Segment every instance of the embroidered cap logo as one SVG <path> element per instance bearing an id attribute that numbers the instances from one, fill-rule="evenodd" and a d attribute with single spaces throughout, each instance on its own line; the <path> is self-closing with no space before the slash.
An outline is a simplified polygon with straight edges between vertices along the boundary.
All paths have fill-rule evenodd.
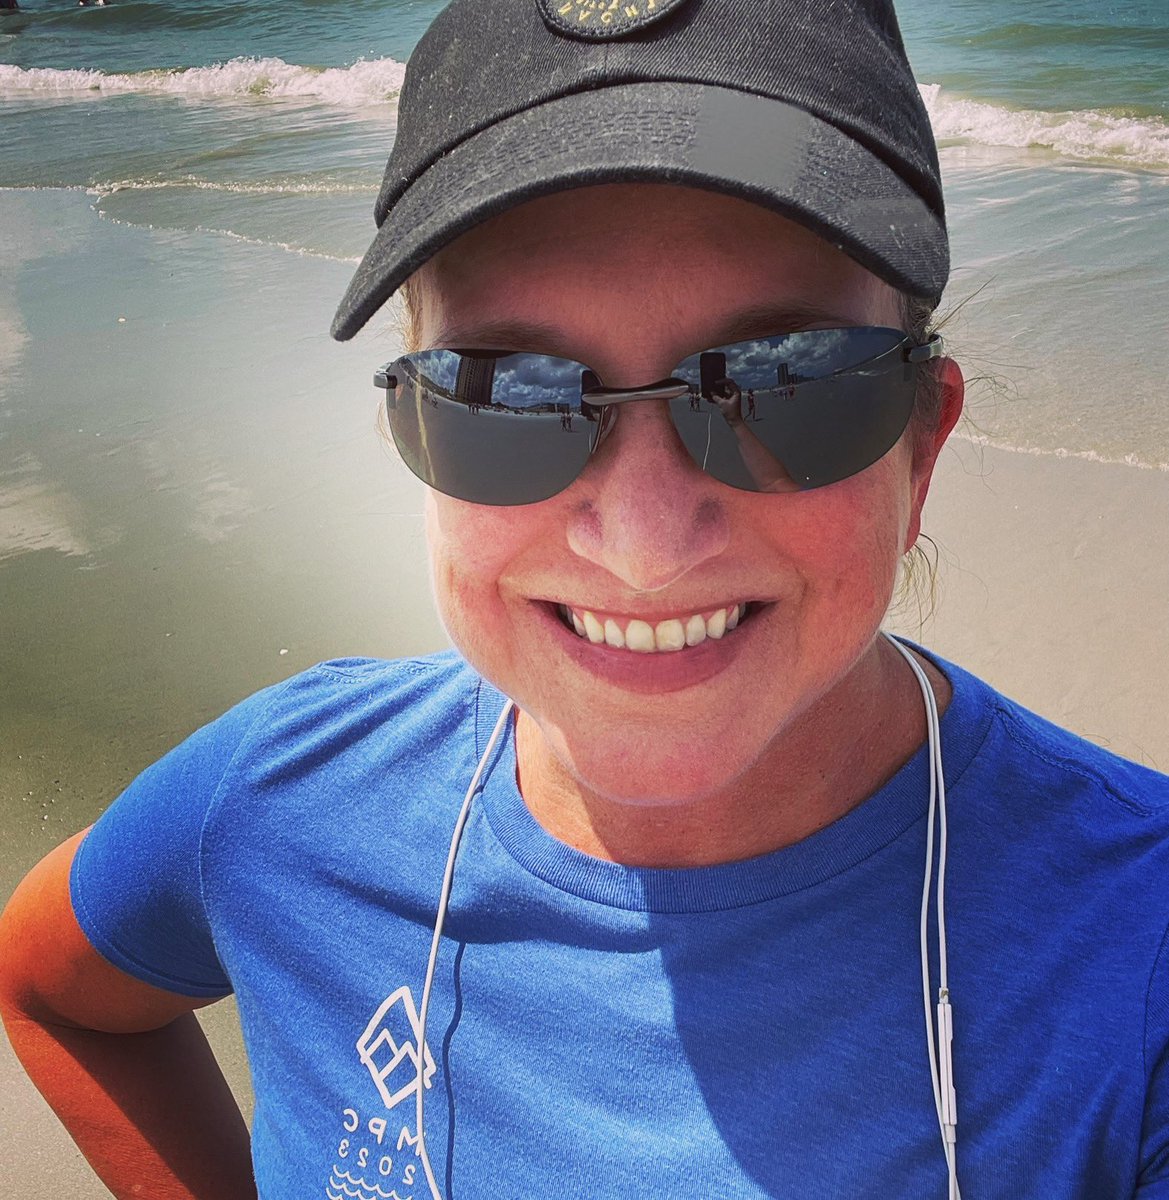
<path id="1" fill-rule="evenodd" d="M 546 24 L 556 32 L 584 40 L 599 41 L 619 38 L 655 22 L 684 4 L 687 0 L 536 0 Z"/>

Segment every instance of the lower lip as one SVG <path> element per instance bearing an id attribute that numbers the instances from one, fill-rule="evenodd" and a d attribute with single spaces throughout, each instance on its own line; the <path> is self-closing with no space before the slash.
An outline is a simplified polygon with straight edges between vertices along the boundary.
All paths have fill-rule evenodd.
<path id="1" fill-rule="evenodd" d="M 732 665 L 751 638 L 752 629 L 762 614 L 758 609 L 751 610 L 747 618 L 720 639 L 708 638 L 698 645 L 675 651 L 644 653 L 593 643 L 569 630 L 549 603 L 537 603 L 541 616 L 572 661 L 589 674 L 624 690 L 646 695 L 676 692 L 705 683 Z"/>

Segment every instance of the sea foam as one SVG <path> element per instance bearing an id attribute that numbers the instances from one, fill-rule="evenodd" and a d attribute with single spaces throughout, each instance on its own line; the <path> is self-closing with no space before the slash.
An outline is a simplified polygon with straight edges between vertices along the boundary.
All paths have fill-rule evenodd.
<path id="1" fill-rule="evenodd" d="M 976 445 L 1032 457 L 1081 460 L 1098 464 L 1131 467 L 1146 471 L 1169 473 L 1169 462 L 1152 461 L 1134 452 L 1121 455 L 1108 455 L 1093 449 L 1074 449 L 1062 446 L 1042 447 L 1031 444 L 1021 445 L 1006 439 L 995 438 L 985 434 L 957 429 L 951 434 L 956 439 Z"/>
<path id="2" fill-rule="evenodd" d="M 0 95 L 41 94 L 60 96 L 76 93 L 111 95 L 132 93 L 184 95 L 199 98 L 225 98 L 255 96 L 308 98 L 345 106 L 363 106 L 396 100 L 404 75 L 405 65 L 390 58 L 359 61 L 346 68 L 316 68 L 290 64 L 279 58 L 238 58 L 212 66 L 167 70 L 150 70 L 126 74 L 109 74 L 98 70 L 33 68 L 0 65 Z"/>
<path id="3" fill-rule="evenodd" d="M 351 107 L 363 107 L 396 101 L 402 85 L 405 65 L 391 58 L 362 60 L 344 68 L 319 68 L 290 64 L 279 58 L 238 58 L 212 66 L 118 74 L 79 69 L 25 68 L 0 64 L 0 95 L 70 95 L 170 94 L 201 98 L 298 97 Z M 937 138 L 943 141 L 963 141 L 992 146 L 1046 149 L 1069 158 L 1148 168 L 1169 168 L 1169 124 L 1158 116 L 1125 116 L 1093 110 L 1053 112 L 1012 108 L 950 94 L 937 84 L 922 84 L 921 89 Z"/>
<path id="4" fill-rule="evenodd" d="M 1048 149 L 1066 157 L 1148 168 L 1169 168 L 1169 126 L 1161 117 L 1128 117 L 1092 110 L 1056 112 L 1017 109 L 949 95 L 937 84 L 924 84 L 920 88 L 937 138 L 941 141 L 958 140 L 994 146 Z"/>

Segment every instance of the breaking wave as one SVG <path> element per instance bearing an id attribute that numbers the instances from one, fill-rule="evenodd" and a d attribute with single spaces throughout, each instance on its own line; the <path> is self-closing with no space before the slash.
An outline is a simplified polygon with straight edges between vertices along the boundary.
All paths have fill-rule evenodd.
<path id="1" fill-rule="evenodd" d="M 403 80 L 405 65 L 391 58 L 361 60 L 347 67 L 321 68 L 293 64 L 270 58 L 238 58 L 212 66 L 149 70 L 120 74 L 91 69 L 24 68 L 0 64 L 0 96 L 79 96 L 137 94 L 170 94 L 196 98 L 296 97 L 350 107 L 378 106 L 396 102 Z M 920 86 L 938 140 L 970 142 L 992 146 L 1045 149 L 1067 157 L 1131 167 L 1169 169 L 1169 123 L 1155 115 L 1136 116 L 1093 110 L 1054 112 L 1014 108 L 950 94 L 937 84 Z"/>
<path id="2" fill-rule="evenodd" d="M 1158 116 L 1127 116 L 1092 110 L 1057 112 L 1019 109 L 948 95 L 938 84 L 925 84 L 920 87 L 938 140 L 959 140 L 994 146 L 1046 149 L 1070 158 L 1146 168 L 1169 168 L 1169 124 Z"/>
<path id="3" fill-rule="evenodd" d="M 39 95 L 66 96 L 72 93 L 115 95 L 132 93 L 181 95 L 197 98 L 288 97 L 315 99 L 332 104 L 361 107 L 395 101 L 402 85 L 405 65 L 390 58 L 362 60 L 344 68 L 319 68 L 290 64 L 279 58 L 238 58 L 213 66 L 149 70 L 124 74 L 108 73 L 93 69 L 24 68 L 0 64 L 0 95 Z"/>

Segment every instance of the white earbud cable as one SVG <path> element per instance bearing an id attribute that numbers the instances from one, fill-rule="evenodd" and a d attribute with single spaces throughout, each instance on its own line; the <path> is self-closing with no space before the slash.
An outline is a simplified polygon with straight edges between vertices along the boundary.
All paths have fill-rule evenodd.
<path id="1" fill-rule="evenodd" d="M 935 1104 L 947 1167 L 949 1200 L 960 1200 L 956 1163 L 957 1105 L 952 1066 L 952 1039 L 953 1019 L 948 986 L 948 964 L 944 909 L 947 843 L 946 795 L 941 753 L 940 722 L 932 687 L 911 651 L 887 633 L 887 638 L 911 667 L 921 690 L 927 721 L 930 792 L 927 818 L 926 861 L 922 897 L 920 927 L 920 950 L 927 1045 Z M 939 960 L 939 987 L 936 1008 L 931 1002 L 928 938 L 929 901 L 933 871 L 935 822 L 938 829 L 938 863 L 936 901 Z"/>
<path id="2" fill-rule="evenodd" d="M 472 803 L 487 765 L 501 737 L 514 708 L 514 702 L 508 699 L 502 709 L 469 785 L 457 818 L 450 844 L 441 887 L 437 913 L 420 1005 L 416 1047 L 417 1076 L 416 1083 L 416 1129 L 417 1151 L 423 1165 L 432 1200 L 443 1200 L 434 1175 L 425 1142 L 424 1125 L 424 1107 L 427 1015 L 439 948 L 453 881 L 454 867 L 459 845 Z"/>

